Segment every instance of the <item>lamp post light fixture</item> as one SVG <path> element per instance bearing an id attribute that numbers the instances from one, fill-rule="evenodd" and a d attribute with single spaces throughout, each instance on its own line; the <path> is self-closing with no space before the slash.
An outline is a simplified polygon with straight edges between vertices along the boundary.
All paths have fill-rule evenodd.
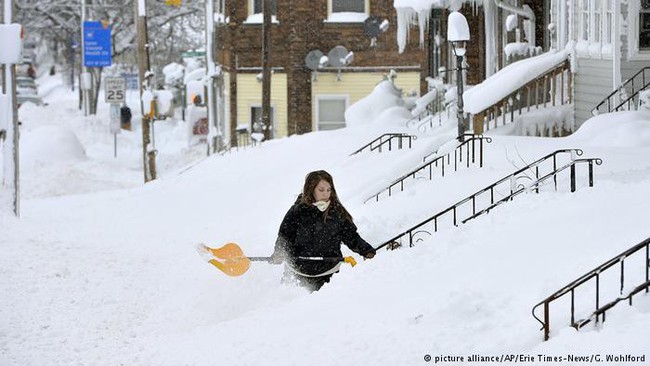
<path id="1" fill-rule="evenodd" d="M 462 66 L 464 57 L 466 53 L 465 42 L 470 40 L 470 36 L 469 27 L 466 18 L 460 13 L 456 11 L 450 13 L 448 17 L 447 40 L 451 43 L 453 52 L 456 57 L 457 85 L 457 109 L 458 131 L 458 139 L 461 143 L 465 140 L 463 135 L 466 129 L 466 125 L 463 108 L 463 89 Z"/>

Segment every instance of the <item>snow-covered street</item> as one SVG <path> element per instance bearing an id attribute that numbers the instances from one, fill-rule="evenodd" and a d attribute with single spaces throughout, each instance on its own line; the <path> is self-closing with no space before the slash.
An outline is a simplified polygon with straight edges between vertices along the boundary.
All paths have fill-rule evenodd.
<path id="1" fill-rule="evenodd" d="M 424 180 L 389 198 L 363 204 L 365 199 L 418 164 L 423 154 L 440 146 L 455 129 L 453 121 L 418 136 L 411 150 L 348 155 L 384 132 L 420 133 L 406 128 L 393 107 L 375 105 L 391 116 L 341 129 L 273 140 L 251 149 L 205 158 L 205 146 L 188 147 L 183 121 L 160 121 L 155 126 L 160 179 L 143 185 L 139 126 L 117 135 L 117 158 L 113 157 L 113 137 L 108 128 L 108 106 L 101 104 L 97 117 L 85 117 L 76 107 L 76 95 L 63 87 L 57 76 L 40 80 L 48 106 L 21 106 L 22 206 L 19 220 L 7 213 L 0 214 L 0 365 L 421 365 L 426 357 L 464 356 L 464 361 L 443 364 L 468 364 L 468 356 L 530 355 L 539 364 L 538 354 L 550 357 L 573 355 L 625 355 L 645 357 L 633 365 L 650 363 L 650 298 L 645 292 L 634 297 L 634 306 L 619 305 L 607 312 L 607 322 L 577 331 L 568 326 L 570 317 L 566 303 L 552 307 L 551 338 L 547 343 L 530 309 L 538 302 L 586 272 L 650 236 L 647 220 L 650 204 L 650 116 L 647 112 L 625 112 L 595 117 L 569 138 L 517 137 L 497 128 L 486 146 L 484 168 L 470 167 L 429 182 Z M 306 173 L 321 168 L 333 174 L 341 200 L 354 217 L 361 236 L 375 246 L 542 156 L 561 148 L 583 148 L 585 157 L 600 157 L 604 164 L 595 167 L 594 188 L 587 187 L 586 172 L 578 170 L 578 191 L 570 193 L 567 174 L 561 177 L 558 192 L 547 186 L 539 194 L 529 192 L 464 225 L 446 227 L 411 248 L 379 252 L 374 259 L 365 261 L 355 254 L 357 267 L 344 266 L 322 290 L 311 294 L 298 287 L 281 283 L 282 267 L 256 262 L 242 277 L 228 277 L 200 259 L 193 246 L 200 241 L 216 246 L 236 241 L 248 256 L 270 256 L 280 222 L 300 190 Z M 645 272 L 642 261 L 626 263 L 626 291 L 639 284 Z M 603 303 L 617 296 L 617 269 L 603 278 Z M 588 291 L 576 294 L 578 318 L 593 312 L 593 296 Z"/>

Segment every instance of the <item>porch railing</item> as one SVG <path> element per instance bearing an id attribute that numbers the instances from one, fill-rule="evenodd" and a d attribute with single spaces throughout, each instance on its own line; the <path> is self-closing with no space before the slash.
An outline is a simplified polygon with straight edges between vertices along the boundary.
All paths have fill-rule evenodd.
<path id="1" fill-rule="evenodd" d="M 388 148 L 388 151 L 391 151 L 394 145 L 398 149 L 402 149 L 404 146 L 404 140 L 406 140 L 409 150 L 412 146 L 412 141 L 417 139 L 417 136 L 400 133 L 385 133 L 352 153 L 349 155 L 351 156 L 366 150 L 382 152 L 382 149 Z"/>
<path id="2" fill-rule="evenodd" d="M 550 304 L 554 301 L 559 299 L 569 293 L 571 298 L 570 313 L 570 325 L 578 329 L 594 320 L 597 324 L 601 318 L 604 323 L 606 316 L 606 312 L 620 302 L 627 299 L 632 306 L 632 296 L 644 290 L 647 294 L 650 290 L 650 237 L 590 271 L 564 287 L 534 306 L 532 310 L 532 314 L 535 319 L 542 324 L 542 330 L 544 330 L 544 340 L 548 340 L 550 336 Z M 587 318 L 579 320 L 575 320 L 575 292 L 577 288 L 588 283 L 591 279 L 595 280 L 595 310 Z M 645 271 L 645 281 L 624 294 L 625 284 L 625 261 L 630 259 L 631 256 L 637 254 L 636 258 L 638 258 L 638 253 L 644 253 L 642 272 Z M 605 271 L 618 265 L 620 268 L 619 283 L 619 296 L 613 300 L 605 304 L 601 305 L 600 299 L 601 293 L 601 277 Z M 543 320 L 539 319 L 535 313 L 535 310 L 542 305 L 544 310 Z"/>
<path id="3" fill-rule="evenodd" d="M 529 112 L 531 108 L 539 109 L 541 107 L 560 105 L 572 103 L 572 76 L 569 59 L 565 61 L 514 91 L 491 106 L 477 113 L 472 115 L 473 132 L 477 134 L 481 134 L 489 129 L 498 127 L 500 120 L 502 125 L 513 122 L 515 114 L 520 115 L 524 110 Z"/>
<path id="4" fill-rule="evenodd" d="M 624 82 L 620 87 L 612 92 L 606 97 L 591 111 L 594 116 L 603 113 L 609 113 L 621 110 L 628 110 L 637 109 L 639 105 L 639 93 L 650 86 L 650 67 L 644 67 L 629 79 Z"/>
<path id="5" fill-rule="evenodd" d="M 426 121 L 432 124 L 431 120 L 433 116 L 439 113 L 444 111 L 446 108 L 444 101 L 444 90 L 437 90 L 435 99 L 430 103 L 428 104 L 427 108 L 415 116 L 411 117 L 406 123 L 406 127 L 411 127 L 417 125 L 418 127 Z"/>
<path id="6" fill-rule="evenodd" d="M 371 200 L 379 201 L 380 196 L 385 195 L 389 197 L 396 191 L 404 191 L 404 182 L 410 179 L 414 180 L 420 178 L 432 180 L 437 171 L 439 171 L 440 176 L 444 177 L 446 172 L 445 167 L 451 165 L 451 151 L 447 154 L 440 156 L 428 163 L 421 165 L 413 170 L 403 175 L 388 186 L 365 200 L 364 204 Z M 490 143 L 492 139 L 481 135 L 465 134 L 468 138 L 458 145 L 453 152 L 454 157 L 453 168 L 456 172 L 463 161 L 463 157 L 466 156 L 465 160 L 467 167 L 475 163 L 478 158 L 479 167 L 483 167 L 483 141 Z M 423 161 L 432 154 L 423 157 Z M 478 142 L 478 152 L 476 146 Z"/>
<path id="7" fill-rule="evenodd" d="M 464 223 L 485 213 L 502 204 L 511 200 L 516 196 L 528 190 L 538 193 L 543 185 L 552 180 L 554 188 L 558 190 L 558 174 L 565 171 L 569 171 L 571 192 L 576 191 L 576 164 L 588 164 L 588 185 L 593 187 L 593 164 L 602 165 L 602 160 L 598 158 L 577 159 L 584 153 L 579 149 L 563 149 L 554 152 L 501 179 L 481 190 L 460 201 L 388 240 L 377 247 L 379 249 L 388 246 L 388 248 L 399 247 L 406 243 L 410 246 L 424 239 L 417 237 L 423 234 L 432 235 L 431 231 L 437 232 L 441 221 L 445 218 L 456 226 L 460 223 Z M 499 194 L 499 189 L 508 192 L 503 198 L 497 199 L 494 194 Z M 558 167 L 559 157 L 569 158 L 568 162 Z M 530 181 L 529 186 L 519 182 L 524 179 Z M 546 174 L 542 175 L 542 169 L 549 170 Z M 482 209 L 477 206 L 484 205 Z"/>

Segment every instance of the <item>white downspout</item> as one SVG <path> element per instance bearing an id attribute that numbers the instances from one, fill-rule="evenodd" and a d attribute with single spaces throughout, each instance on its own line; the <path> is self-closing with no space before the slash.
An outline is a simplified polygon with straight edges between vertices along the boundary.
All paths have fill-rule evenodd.
<path id="1" fill-rule="evenodd" d="M 567 5 L 566 1 L 562 0 L 554 0 L 557 1 L 558 6 L 557 8 L 559 13 L 558 16 L 558 42 L 557 49 L 560 50 L 565 48 L 567 43 L 568 28 L 567 19 Z"/>
<path id="2" fill-rule="evenodd" d="M 621 69 L 621 43 L 620 39 L 621 35 L 620 28 L 620 18 L 621 4 L 620 0 L 614 0 L 613 9 L 613 25 L 612 23 L 613 31 L 613 37 L 612 41 L 613 45 L 612 65 L 613 79 L 613 83 L 612 90 L 616 90 L 620 86 L 622 82 Z"/>

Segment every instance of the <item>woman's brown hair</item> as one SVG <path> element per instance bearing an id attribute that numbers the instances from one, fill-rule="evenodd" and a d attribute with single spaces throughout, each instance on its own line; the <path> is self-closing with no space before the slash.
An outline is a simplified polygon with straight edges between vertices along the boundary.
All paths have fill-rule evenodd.
<path id="1" fill-rule="evenodd" d="M 314 190 L 320 181 L 324 180 L 331 186 L 330 204 L 327 210 L 325 211 L 324 220 L 326 220 L 328 216 L 329 210 L 333 208 L 339 211 L 343 217 L 353 223 L 352 217 L 339 200 L 334 184 L 332 176 L 327 172 L 323 170 L 320 170 L 311 172 L 306 176 L 300 200 L 303 203 L 311 205 L 315 202 L 313 195 Z"/>

